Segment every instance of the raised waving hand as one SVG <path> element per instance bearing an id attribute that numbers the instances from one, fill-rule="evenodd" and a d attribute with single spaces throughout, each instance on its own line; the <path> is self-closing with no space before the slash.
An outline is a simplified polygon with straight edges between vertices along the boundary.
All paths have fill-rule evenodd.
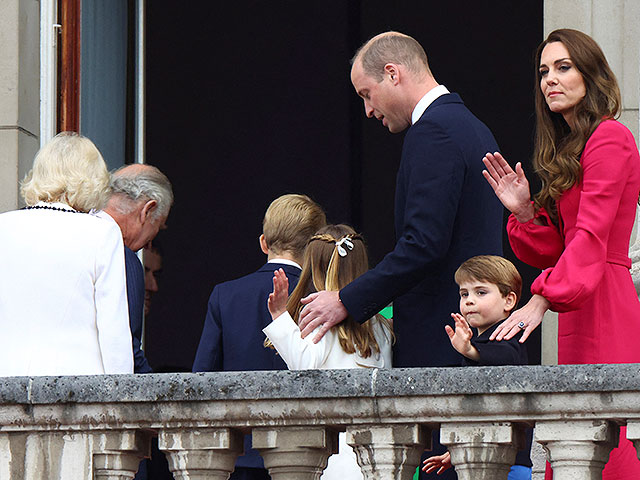
<path id="1" fill-rule="evenodd" d="M 487 170 L 483 170 L 483 175 L 486 179 L 493 189 L 496 195 L 506 208 L 515 215 L 516 219 L 521 222 L 526 222 L 530 220 L 534 217 L 534 208 L 531 203 L 531 199 L 528 180 L 526 178 L 520 162 L 516 163 L 515 172 L 499 152 L 492 154 L 488 152 L 482 160 Z"/>
<path id="2" fill-rule="evenodd" d="M 476 348 L 470 343 L 473 336 L 471 328 L 463 316 L 458 313 L 452 313 L 451 316 L 455 323 L 455 329 L 448 325 L 445 326 L 446 333 L 448 335 L 452 345 L 455 349 L 459 353 L 468 358 L 477 361 L 479 358 L 479 354 Z"/>
<path id="3" fill-rule="evenodd" d="M 273 320 L 277 318 L 285 312 L 288 299 L 288 279 L 283 269 L 281 268 L 275 271 L 274 270 L 273 285 L 273 291 L 268 298 L 268 308 Z"/>

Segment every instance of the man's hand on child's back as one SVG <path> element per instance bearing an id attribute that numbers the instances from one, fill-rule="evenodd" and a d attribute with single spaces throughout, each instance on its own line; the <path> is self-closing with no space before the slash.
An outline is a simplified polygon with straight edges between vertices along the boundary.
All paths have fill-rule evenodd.
<path id="1" fill-rule="evenodd" d="M 285 312 L 288 299 L 288 279 L 283 269 L 281 268 L 274 272 L 273 283 L 273 291 L 268 298 L 268 308 L 273 320 L 277 318 Z"/>
<path id="2" fill-rule="evenodd" d="M 327 331 L 332 327 L 347 318 L 348 312 L 340 300 L 338 291 L 325 291 L 312 293 L 300 301 L 304 306 L 301 312 L 298 324 L 301 330 L 301 336 L 304 338 L 311 333 L 315 331 L 316 328 L 320 327 L 312 339 L 313 343 L 318 343 Z"/>
<path id="3" fill-rule="evenodd" d="M 445 326 L 445 330 L 449 337 L 452 345 L 456 351 L 468 358 L 477 361 L 479 358 L 479 354 L 476 348 L 471 344 L 471 340 L 473 333 L 469 325 L 462 315 L 457 313 L 452 313 L 451 315 L 455 323 L 455 330 L 448 325 Z"/>

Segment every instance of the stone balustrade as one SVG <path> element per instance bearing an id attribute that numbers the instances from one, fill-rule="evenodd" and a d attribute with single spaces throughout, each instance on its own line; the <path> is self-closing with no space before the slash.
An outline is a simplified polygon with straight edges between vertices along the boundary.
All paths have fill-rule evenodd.
<path id="1" fill-rule="evenodd" d="M 354 448 L 365 479 L 411 479 L 434 429 L 440 429 L 441 442 L 448 445 L 460 480 L 505 479 L 526 426 L 535 425 L 535 439 L 543 445 L 555 470 L 555 480 L 599 479 L 610 450 L 616 445 L 619 426 L 627 425 L 628 437 L 640 448 L 640 364 L 539 367 L 435 368 L 425 369 L 253 372 L 55 377 L 0 377 L 0 479 L 23 480 L 86 479 L 119 480 L 132 478 L 141 458 L 148 455 L 151 437 L 156 436 L 176 479 L 227 479 L 242 448 L 243 434 L 253 433 L 253 446 L 260 451 L 274 480 L 316 479 L 337 447 L 337 432 L 346 431 L 347 440 Z"/>

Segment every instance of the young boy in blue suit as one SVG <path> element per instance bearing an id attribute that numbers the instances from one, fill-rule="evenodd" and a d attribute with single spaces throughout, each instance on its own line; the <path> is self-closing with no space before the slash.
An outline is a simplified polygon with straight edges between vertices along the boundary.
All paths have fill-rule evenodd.
<path id="1" fill-rule="evenodd" d="M 520 334 L 509 340 L 495 341 L 488 340 L 499 324 L 508 317 L 518 304 L 522 287 L 522 279 L 514 265 L 503 257 L 488 255 L 481 255 L 469 259 L 462 264 L 455 273 L 455 280 L 459 287 L 460 297 L 460 313 L 451 313 L 455 323 L 455 330 L 447 325 L 445 329 L 453 347 L 463 356 L 462 366 L 528 365 L 526 346 L 519 342 Z M 515 462 L 508 476 L 508 480 L 530 480 L 532 463 L 530 457 L 532 434 L 531 428 L 526 431 L 526 447 L 517 453 Z M 424 462 L 423 470 L 428 473 L 436 471 L 440 473 L 451 466 L 450 453 L 428 458 Z M 477 336 L 473 334 L 471 327 L 477 328 Z"/>
<path id="2" fill-rule="evenodd" d="M 272 321 L 267 306 L 267 299 L 272 290 L 273 271 L 282 268 L 289 279 L 290 293 L 299 279 L 304 249 L 309 239 L 315 232 L 326 224 L 326 218 L 322 208 L 305 195 L 287 194 L 275 199 L 267 209 L 263 222 L 263 232 L 259 239 L 260 248 L 267 256 L 267 263 L 254 273 L 215 286 L 210 297 L 203 330 L 193 366 L 193 372 L 212 371 L 274 370 L 288 368 L 275 350 L 263 347 L 264 335 L 261 331 Z M 250 435 L 245 436 L 245 454 L 238 458 L 231 480 L 254 480 L 270 478 L 257 451 L 251 449 Z"/>

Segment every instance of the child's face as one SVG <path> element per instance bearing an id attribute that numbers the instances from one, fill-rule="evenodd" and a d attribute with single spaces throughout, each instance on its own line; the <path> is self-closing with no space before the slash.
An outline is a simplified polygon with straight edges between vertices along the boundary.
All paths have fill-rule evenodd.
<path id="1" fill-rule="evenodd" d="M 496 323 L 506 318 L 515 304 L 515 294 L 512 292 L 506 296 L 503 296 L 496 285 L 486 281 L 472 280 L 463 282 L 459 285 L 460 299 L 460 312 L 471 326 L 477 328 L 480 334 Z"/>

